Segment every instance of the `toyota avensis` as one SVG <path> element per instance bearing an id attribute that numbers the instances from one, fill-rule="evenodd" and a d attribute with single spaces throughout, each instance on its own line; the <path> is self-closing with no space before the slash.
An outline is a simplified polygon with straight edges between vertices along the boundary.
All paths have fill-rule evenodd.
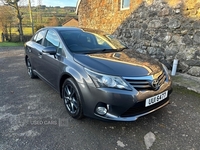
<path id="1" fill-rule="evenodd" d="M 133 121 L 140 117 L 155 111 L 165 106 L 169 103 L 169 96 L 172 91 L 170 75 L 168 73 L 168 69 L 161 63 L 145 55 L 139 53 L 126 47 L 111 35 L 106 34 L 98 30 L 84 29 L 69 27 L 47 27 L 39 30 L 25 45 L 25 61 L 30 78 L 38 77 L 45 81 L 55 89 L 59 93 L 70 116 L 74 118 L 79 119 L 84 116 L 106 120 L 125 121 Z"/>

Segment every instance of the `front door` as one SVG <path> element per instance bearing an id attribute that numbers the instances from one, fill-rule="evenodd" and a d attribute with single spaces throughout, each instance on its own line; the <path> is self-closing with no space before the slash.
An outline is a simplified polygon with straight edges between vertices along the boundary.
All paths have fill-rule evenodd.
<path id="1" fill-rule="evenodd" d="M 52 55 L 44 53 L 42 53 L 42 57 L 39 66 L 39 71 L 43 78 L 48 82 L 55 88 L 57 89 L 57 86 L 59 82 L 59 78 L 62 70 L 61 69 L 61 65 L 63 58 L 61 51 L 62 53 L 62 46 L 58 36 L 53 30 L 48 30 L 48 31 L 44 40 L 44 47 L 50 47 L 52 46 L 56 47 L 57 51 L 57 53 L 56 55 Z"/>

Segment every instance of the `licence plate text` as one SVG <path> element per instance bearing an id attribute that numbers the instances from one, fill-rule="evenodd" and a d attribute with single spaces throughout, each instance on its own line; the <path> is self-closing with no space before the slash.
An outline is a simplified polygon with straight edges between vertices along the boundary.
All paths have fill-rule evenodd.
<path id="1" fill-rule="evenodd" d="M 162 93 L 152 97 L 146 99 L 145 106 L 146 107 L 150 106 L 163 100 L 166 98 L 167 98 L 168 94 L 168 91 L 166 91 Z"/>

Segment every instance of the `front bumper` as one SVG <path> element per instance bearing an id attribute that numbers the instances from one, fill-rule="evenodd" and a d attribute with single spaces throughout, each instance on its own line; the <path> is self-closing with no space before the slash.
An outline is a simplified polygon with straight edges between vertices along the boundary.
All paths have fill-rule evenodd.
<path id="1" fill-rule="evenodd" d="M 144 111 L 140 113 L 138 113 L 134 115 L 126 117 L 124 116 L 116 116 L 109 113 L 105 114 L 107 115 L 102 116 L 95 113 L 95 115 L 99 117 L 100 118 L 107 120 L 118 121 L 134 121 L 138 119 L 138 118 L 149 114 L 167 105 L 168 103 L 169 105 L 169 99 L 166 100 L 168 101 L 166 101 L 162 104 L 161 104 L 157 107 L 156 107 L 153 109 L 149 109 L 148 111 Z"/>
<path id="2" fill-rule="evenodd" d="M 136 90 L 131 91 L 114 89 L 108 88 L 98 88 L 91 86 L 86 86 L 82 84 L 79 85 L 82 93 L 83 99 L 83 109 L 84 115 L 90 117 L 104 120 L 123 121 L 134 121 L 138 119 L 140 117 L 146 115 L 155 111 L 165 106 L 169 103 L 169 95 L 171 94 L 172 90 L 171 85 L 171 81 L 167 82 L 165 82 L 160 88 L 159 90 L 155 91 L 151 90 L 140 92 Z M 148 98 L 164 92 L 164 91 L 168 91 L 168 97 L 165 99 L 151 106 L 147 107 L 145 107 L 145 100 Z M 96 111 L 96 107 L 100 105 L 104 105 L 107 109 L 107 113 L 104 115 L 99 115 Z"/>

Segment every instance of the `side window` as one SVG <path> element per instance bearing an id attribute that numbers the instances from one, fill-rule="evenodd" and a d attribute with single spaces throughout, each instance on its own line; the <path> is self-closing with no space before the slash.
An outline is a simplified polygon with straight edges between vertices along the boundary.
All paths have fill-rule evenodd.
<path id="1" fill-rule="evenodd" d="M 46 37 L 44 41 L 44 46 L 46 47 L 51 46 L 55 46 L 57 49 L 57 53 L 62 54 L 62 45 L 61 47 L 59 39 L 57 35 L 54 31 L 50 30 L 47 32 L 47 33 Z"/>
<path id="2" fill-rule="evenodd" d="M 125 10 L 130 8 L 130 0 L 121 0 L 121 10 Z"/>
<path id="3" fill-rule="evenodd" d="M 41 31 L 37 34 L 38 35 L 34 37 L 34 41 L 39 44 L 42 44 L 42 42 L 45 36 L 46 30 L 43 30 Z"/>
<path id="4" fill-rule="evenodd" d="M 38 34 L 35 34 L 33 38 L 33 42 L 34 40 L 36 43 L 36 39 Z"/>

